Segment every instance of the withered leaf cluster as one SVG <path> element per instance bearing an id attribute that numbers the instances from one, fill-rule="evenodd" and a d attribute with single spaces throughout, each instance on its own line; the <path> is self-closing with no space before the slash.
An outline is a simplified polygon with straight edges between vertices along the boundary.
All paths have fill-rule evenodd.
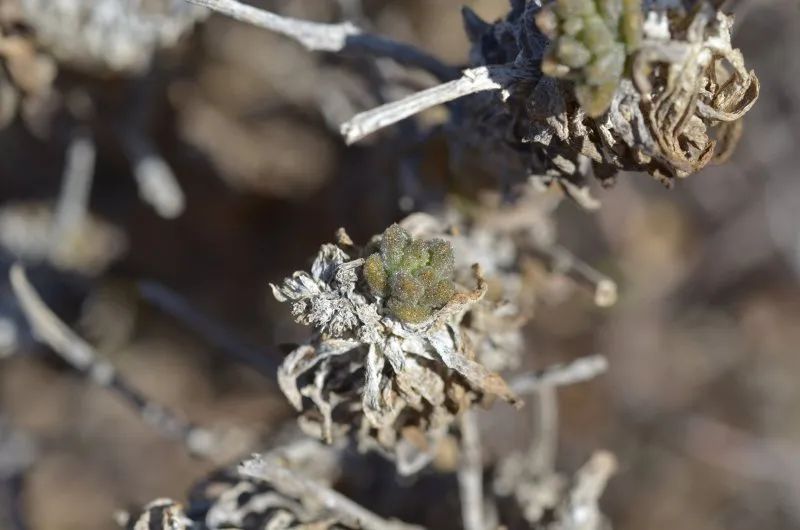
<path id="1" fill-rule="evenodd" d="M 508 88 L 505 102 L 488 93 L 469 96 L 450 125 L 457 154 L 478 150 L 496 163 L 485 165 L 501 174 L 521 174 L 544 183 L 556 182 L 587 207 L 593 205 L 584 188 L 591 174 L 607 186 L 619 170 L 645 171 L 667 185 L 729 155 L 735 144 L 742 118 L 758 97 L 760 83 L 753 72 L 746 69 L 741 52 L 731 45 L 732 18 L 703 1 L 670 4 L 672 8 L 658 8 L 646 1 L 638 17 L 628 1 L 587 2 L 558 0 L 542 7 L 539 2 L 516 2 L 506 18 L 490 25 L 466 10 L 465 24 L 472 43 L 471 60 L 475 66 L 506 64 L 525 74 Z M 615 11 L 611 25 L 601 24 L 608 9 Z M 623 47 L 625 69 L 619 67 Z"/>
<path id="2" fill-rule="evenodd" d="M 486 297 L 487 285 L 478 268 L 473 269 L 470 280 L 475 286 L 457 284 L 451 299 L 425 319 L 409 322 L 398 319 L 380 296 L 374 296 L 364 275 L 364 249 L 353 247 L 346 235 L 340 233 L 340 239 L 347 246 L 323 245 L 310 272 L 298 271 L 279 286 L 272 285 L 275 298 L 292 304 L 292 313 L 298 322 L 312 326 L 316 330 L 311 341 L 298 347 L 287 356 L 278 374 L 281 388 L 294 407 L 301 412 L 301 424 L 307 432 L 328 441 L 350 431 L 354 432 L 362 449 L 377 449 L 394 458 L 401 473 L 414 473 L 431 461 L 459 415 L 469 407 L 496 397 L 514 403 L 518 400 L 499 375 L 480 364 L 474 344 L 465 331 L 467 316 Z M 428 240 L 436 234 L 413 234 Z"/>

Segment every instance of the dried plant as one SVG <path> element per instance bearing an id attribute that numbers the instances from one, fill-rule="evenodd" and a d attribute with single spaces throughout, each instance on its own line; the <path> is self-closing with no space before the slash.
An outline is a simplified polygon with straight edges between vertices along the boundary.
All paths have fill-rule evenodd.
<path id="1" fill-rule="evenodd" d="M 452 472 L 458 481 L 464 530 L 485 530 L 505 524 L 499 501 L 512 500 L 528 527 L 555 530 L 604 530 L 611 527 L 598 502 L 618 463 L 610 453 L 599 450 L 571 477 L 556 470 L 558 419 L 556 387 L 593 378 L 609 367 L 601 354 L 504 379 L 499 372 L 519 368 L 526 356 L 524 326 L 565 276 L 591 289 L 598 307 L 616 302 L 616 284 L 557 243 L 552 213 L 564 193 L 590 209 L 598 205 L 587 190 L 590 176 L 609 186 L 619 170 L 645 171 L 667 185 L 727 156 L 735 146 L 742 118 L 758 98 L 759 82 L 729 38 L 733 20 L 709 1 L 601 0 L 513 0 L 507 16 L 490 24 L 465 7 L 462 18 L 471 44 L 469 68 L 462 73 L 415 47 L 370 33 L 350 23 L 322 24 L 289 18 L 231 0 L 160 0 L 131 4 L 123 0 L 14 0 L 0 5 L 0 127 L 50 95 L 57 64 L 98 78 L 142 76 L 159 48 L 171 46 L 208 12 L 190 4 L 209 7 L 291 38 L 308 50 L 385 58 L 431 74 L 443 83 L 358 114 L 340 127 L 345 140 L 350 143 L 433 106 L 448 102 L 451 111 L 442 124 L 456 178 L 475 171 L 491 176 L 490 191 L 472 189 L 429 213 L 416 212 L 360 246 L 341 228 L 334 243 L 322 245 L 311 266 L 270 287 L 277 301 L 289 304 L 294 321 L 310 328 L 307 340 L 293 348 L 277 370 L 277 385 L 297 412 L 300 429 L 314 439 L 294 439 L 208 476 L 192 489 L 185 504 L 161 497 L 118 521 L 129 530 L 314 529 L 412 530 L 419 527 L 382 517 L 336 490 L 349 441 L 362 452 L 374 450 L 392 460 L 401 476 L 417 473 L 439 458 L 438 471 Z M 24 209 L 6 205 L 0 212 L 0 244 L 21 260 L 49 263 L 58 269 L 96 277 L 124 250 L 124 236 L 87 213 L 96 146 L 83 127 L 95 118 L 92 98 L 80 91 L 70 113 L 79 125 L 72 130 L 61 195 L 55 208 Z M 144 396 L 44 303 L 18 263 L 10 268 L 10 283 L 34 337 L 95 383 L 115 393 L 163 435 L 182 441 L 194 455 L 217 462 L 241 455 L 245 443 L 194 424 Z M 141 117 L 120 121 L 120 144 L 132 164 L 142 196 L 165 218 L 182 212 L 185 197 L 145 131 Z M 500 400 L 521 407 L 520 395 L 530 396 L 536 433 L 528 449 L 485 462 L 477 410 Z M 227 334 L 213 333 L 207 320 L 189 318 L 232 350 L 242 351 Z M 383 85 L 371 99 L 385 102 Z M 491 491 L 483 487 L 494 473 Z"/>
<path id="2" fill-rule="evenodd" d="M 158 499 L 145 506 L 138 514 L 120 516 L 121 522 L 130 530 L 148 530 L 154 528 L 166 530 L 221 530 L 225 529 L 252 530 L 272 529 L 341 530 L 361 528 L 368 530 L 410 530 L 417 527 L 381 518 L 331 489 L 330 484 L 342 473 L 337 451 L 307 439 L 303 440 L 295 438 L 291 442 L 254 457 L 235 468 L 226 468 L 212 474 L 198 483 L 191 489 L 186 505 L 167 499 Z"/>
<path id="3" fill-rule="evenodd" d="M 292 303 L 292 313 L 298 322 L 312 326 L 315 332 L 311 341 L 298 347 L 285 360 L 278 375 L 281 388 L 294 407 L 303 413 L 302 424 L 310 433 L 329 441 L 346 431 L 356 430 L 361 448 L 378 448 L 397 459 L 398 469 L 403 473 L 415 472 L 431 461 L 459 414 L 474 404 L 496 396 L 515 404 L 517 399 L 499 375 L 488 370 L 475 360 L 476 354 L 464 337 L 462 323 L 467 313 L 484 298 L 487 287 L 477 265 L 473 270 L 475 287 L 459 286 L 439 309 L 429 304 L 423 309 L 428 315 L 409 311 L 402 305 L 398 307 L 373 292 L 394 282 L 391 295 L 399 296 L 396 280 L 377 276 L 381 271 L 401 274 L 424 267 L 432 267 L 431 277 L 441 282 L 441 271 L 452 270 L 452 251 L 446 242 L 415 240 L 399 226 L 393 226 L 382 236 L 380 254 L 372 254 L 373 268 L 366 268 L 365 251 L 354 246 L 347 235 L 340 231 L 339 241 L 349 249 L 329 244 L 322 247 L 309 273 L 300 270 L 272 290 L 278 300 Z M 436 249 L 433 256 L 425 256 L 429 249 Z"/>
<path id="4" fill-rule="evenodd" d="M 636 2 L 553 2 L 544 7 L 533 1 L 516 1 L 506 18 L 490 25 L 465 8 L 464 21 L 472 46 L 470 57 L 474 66 L 461 78 L 363 113 L 343 125 L 342 132 L 350 142 L 432 106 L 480 92 L 501 90 L 501 99 L 491 94 L 475 94 L 455 105 L 448 129 L 456 154 L 466 153 L 503 183 L 513 174 L 518 182 L 529 177 L 546 184 L 555 183 L 586 207 L 597 207 L 586 191 L 587 177 L 593 175 L 607 186 L 619 170 L 646 171 L 666 185 L 696 172 L 712 161 L 724 159 L 734 148 L 740 121 L 758 98 L 759 84 L 754 72 L 746 70 L 741 52 L 730 45 L 731 18 L 703 0 L 665 10 L 647 2 L 639 14 Z"/>

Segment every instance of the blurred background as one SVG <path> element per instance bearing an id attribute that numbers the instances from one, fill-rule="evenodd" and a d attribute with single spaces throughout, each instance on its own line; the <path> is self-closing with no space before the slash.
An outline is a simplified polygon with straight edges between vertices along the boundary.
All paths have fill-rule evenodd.
<path id="1" fill-rule="evenodd" d="M 359 242 L 404 216 L 404 209 L 429 207 L 424 201 L 409 204 L 404 165 L 412 156 L 433 188 L 447 181 L 445 144 L 434 139 L 415 151 L 399 134 L 346 149 L 335 130 L 338 122 L 397 94 L 373 94 L 363 61 L 309 53 L 282 37 L 220 17 L 186 12 L 186 22 L 169 36 L 146 40 L 145 60 L 122 48 L 114 61 L 92 61 L 93 47 L 67 49 L 47 23 L 21 29 L 19 2 L 0 0 L 1 114 L 8 117 L 0 133 L 0 389 L 0 522 L 16 504 L 32 530 L 113 529 L 112 513 L 164 495 L 179 499 L 212 465 L 189 456 L 181 444 L 159 436 L 105 389 L 97 388 L 33 340 L 5 279 L 11 262 L 22 258 L 47 304 L 91 342 L 141 391 L 197 423 L 245 432 L 245 454 L 293 415 L 273 381 L 231 357 L 234 351 L 277 362 L 279 344 L 303 339 L 303 332 L 269 293 L 268 283 L 306 266 L 318 247 L 343 226 Z M 604 207 L 590 213 L 565 200 L 555 213 L 560 243 L 617 281 L 621 298 L 612 308 L 598 309 L 583 290 L 538 305 L 528 330 L 530 366 L 542 367 L 597 352 L 608 356 L 611 367 L 606 376 L 560 391 L 560 466 L 573 471 L 596 447 L 613 450 L 621 465 L 602 502 L 616 528 L 777 529 L 800 528 L 800 191 L 800 4 L 795 0 L 738 0 L 734 41 L 761 80 L 761 98 L 746 118 L 743 136 L 731 161 L 688 178 L 669 192 L 645 175 L 622 175 L 613 189 L 595 191 Z M 489 21 L 508 11 L 506 0 L 275 0 L 252 3 L 292 16 L 321 21 L 353 19 L 376 32 L 416 44 L 453 65 L 467 64 L 468 43 L 461 26 L 460 5 L 467 4 Z M 66 170 L 94 160 L 86 220 L 79 230 L 61 238 L 51 233 Z M 397 76 L 408 90 L 430 86 L 432 79 L 381 65 L 381 76 Z M 9 447 L 32 447 L 28 466 L 23 474 L 14 468 Z M 201 313 L 221 329 L 202 336 L 186 313 Z M 155 172 L 174 184 L 155 199 L 146 176 Z M 137 2 L 137 9 L 158 11 L 164 1 Z M 133 15 L 123 12 L 121 22 L 134 25 Z M 178 296 L 186 308 L 169 305 Z"/>

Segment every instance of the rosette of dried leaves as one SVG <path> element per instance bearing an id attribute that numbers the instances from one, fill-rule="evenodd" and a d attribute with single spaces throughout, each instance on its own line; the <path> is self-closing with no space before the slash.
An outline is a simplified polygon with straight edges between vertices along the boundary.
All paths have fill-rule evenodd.
<path id="1" fill-rule="evenodd" d="M 361 449 L 377 449 L 396 460 L 400 473 L 414 473 L 432 460 L 442 440 L 450 435 L 459 415 L 474 404 L 489 401 L 496 397 L 516 404 L 517 399 L 500 376 L 478 363 L 474 346 L 464 331 L 465 317 L 484 297 L 488 288 L 477 266 L 473 267 L 473 287 L 453 282 L 452 250 L 449 243 L 414 238 L 404 229 L 395 225 L 365 248 L 356 248 L 343 232 L 339 234 L 340 245 L 323 244 L 310 272 L 299 271 L 272 290 L 278 300 L 291 303 L 294 319 L 315 329 L 313 338 L 290 353 L 279 370 L 279 383 L 286 397 L 301 414 L 300 422 L 306 431 L 327 441 L 354 429 Z M 449 299 L 439 295 L 446 290 Z"/>
<path id="2" fill-rule="evenodd" d="M 498 170 L 521 172 L 547 183 L 555 181 L 577 199 L 586 199 L 585 180 L 591 174 L 609 185 L 618 170 L 646 171 L 666 185 L 702 169 L 707 163 L 725 158 L 735 146 L 741 119 L 758 98 L 759 84 L 754 72 L 746 70 L 742 53 L 731 45 L 732 18 L 702 0 L 662 11 L 630 0 L 557 0 L 542 7 L 538 1 L 513 1 L 509 16 L 491 25 L 465 9 L 465 26 L 472 43 L 471 60 L 477 66 L 507 66 L 514 75 L 498 82 L 505 87 L 503 102 L 491 94 L 470 95 L 455 116 L 453 141 L 461 152 L 486 146 L 491 160 L 504 159 Z"/>

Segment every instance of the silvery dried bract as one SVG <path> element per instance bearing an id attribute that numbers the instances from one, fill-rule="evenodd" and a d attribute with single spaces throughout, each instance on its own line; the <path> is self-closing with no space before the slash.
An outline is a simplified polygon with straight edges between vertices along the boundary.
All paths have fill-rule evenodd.
<path id="1" fill-rule="evenodd" d="M 429 316 L 413 313 L 413 318 L 401 320 L 408 312 L 393 311 L 390 306 L 391 296 L 401 296 L 404 303 L 426 303 L 425 295 L 405 286 L 410 280 L 401 274 L 386 281 L 401 282 L 382 296 L 370 286 L 364 275 L 365 256 L 371 256 L 377 248 L 389 260 L 388 253 L 396 251 L 409 277 L 426 278 L 438 254 L 426 250 L 443 245 L 432 241 L 433 237 L 414 238 L 401 227 L 393 227 L 391 232 L 404 241 L 396 246 L 378 238 L 373 244 L 376 248 L 359 249 L 352 246 L 347 235 L 339 234 L 347 249 L 333 245 L 323 245 L 309 273 L 302 270 L 272 289 L 276 299 L 291 303 L 294 319 L 315 329 L 315 337 L 288 355 L 279 371 L 279 383 L 284 393 L 295 408 L 303 413 L 299 421 L 305 430 L 327 441 L 354 428 L 361 449 L 377 449 L 396 459 L 400 473 L 414 473 L 432 460 L 441 441 L 448 436 L 460 413 L 475 404 L 497 396 L 512 403 L 517 401 L 501 377 L 477 362 L 475 349 L 462 330 L 465 317 L 486 295 L 487 285 L 476 266 L 470 279 L 474 287 L 456 283 L 451 299 L 426 305 Z M 439 278 L 441 271 L 431 271 L 430 279 Z"/>
<path id="2" fill-rule="evenodd" d="M 149 66 L 153 54 L 160 49 L 174 45 L 180 37 L 189 31 L 198 20 L 206 15 L 206 10 L 193 6 L 182 0 L 16 0 L 41 46 L 59 61 L 79 69 L 97 74 L 131 74 L 140 72 Z"/>
<path id="3" fill-rule="evenodd" d="M 598 504 L 608 481 L 617 469 L 617 462 L 615 457 L 607 451 L 597 451 L 590 458 L 571 478 L 548 469 L 542 469 L 530 455 L 518 453 L 512 454 L 502 461 L 498 469 L 494 484 L 494 493 L 499 497 L 513 497 L 519 506 L 523 517 L 533 528 L 551 530 L 611 530 L 610 522 L 600 510 Z"/>
<path id="4" fill-rule="evenodd" d="M 521 77 L 509 86 L 501 103 L 492 93 L 469 96 L 451 124 L 463 137 L 455 137 L 456 155 L 477 149 L 498 164 L 487 164 L 507 178 L 509 172 L 526 175 L 544 183 L 557 182 L 568 193 L 590 206 L 584 187 L 589 174 L 610 185 L 618 170 L 646 171 L 667 185 L 732 152 L 741 119 L 758 97 L 759 83 L 753 72 L 746 69 L 741 52 L 730 45 L 732 18 L 714 9 L 708 2 L 688 2 L 686 7 L 656 10 L 648 1 L 638 9 L 630 0 L 556 0 L 543 6 L 537 1 L 518 1 L 505 19 L 489 25 L 470 11 L 465 11 L 465 24 L 472 43 L 471 58 L 474 65 L 512 65 Z"/>
<path id="5" fill-rule="evenodd" d="M 340 518 L 327 507 L 320 504 L 315 496 L 289 491 L 292 485 L 275 483 L 243 475 L 235 469 L 223 469 L 213 473 L 193 487 L 185 504 L 167 499 L 158 499 L 145 506 L 140 512 L 128 517 L 124 527 L 130 530 L 220 530 L 224 529 L 251 530 L 286 530 L 290 529 L 323 530 L 344 530 L 350 527 L 340 522 Z M 302 440 L 272 450 L 261 458 L 281 460 L 279 465 L 304 478 L 312 480 L 322 488 L 328 487 L 338 474 L 339 470 L 334 451 L 310 440 Z"/>

